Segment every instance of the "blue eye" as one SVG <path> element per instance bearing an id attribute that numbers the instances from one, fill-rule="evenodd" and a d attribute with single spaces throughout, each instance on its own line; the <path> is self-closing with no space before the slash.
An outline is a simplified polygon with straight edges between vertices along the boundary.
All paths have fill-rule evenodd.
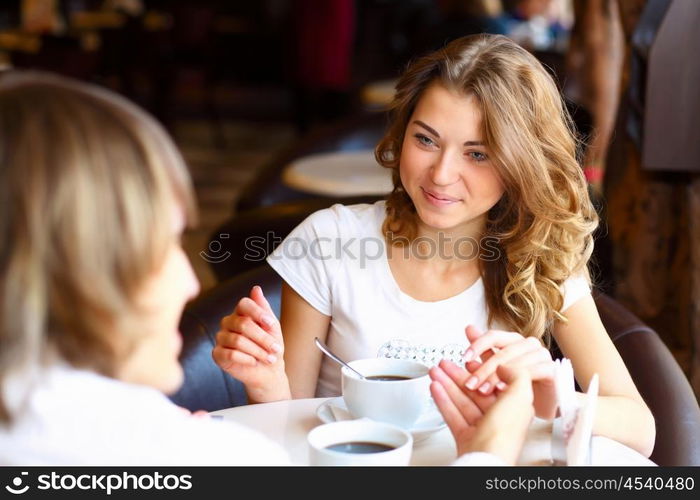
<path id="1" fill-rule="evenodd" d="M 488 160 L 488 157 L 484 153 L 476 151 L 472 151 L 467 154 L 473 159 L 478 162 L 480 162 Z"/>
<path id="2" fill-rule="evenodd" d="M 414 135 L 422 145 L 429 146 L 433 146 L 434 144 L 433 140 L 423 134 L 418 133 Z"/>

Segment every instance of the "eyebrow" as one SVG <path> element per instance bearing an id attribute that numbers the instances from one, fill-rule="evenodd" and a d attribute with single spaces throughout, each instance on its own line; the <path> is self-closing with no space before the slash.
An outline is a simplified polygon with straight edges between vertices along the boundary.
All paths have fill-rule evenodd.
<path id="1" fill-rule="evenodd" d="M 431 127 L 419 120 L 414 120 L 413 124 L 414 123 L 418 125 L 426 130 L 438 138 L 440 138 L 439 133 Z M 462 145 L 467 146 L 484 146 L 484 143 L 480 141 L 467 141 Z"/>

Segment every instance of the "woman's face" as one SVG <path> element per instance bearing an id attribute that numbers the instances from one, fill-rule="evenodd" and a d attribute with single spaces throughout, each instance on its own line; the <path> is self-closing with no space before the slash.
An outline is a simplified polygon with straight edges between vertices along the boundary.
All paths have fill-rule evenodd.
<path id="1" fill-rule="evenodd" d="M 128 382 L 151 386 L 165 393 L 172 393 L 182 385 L 183 373 L 178 358 L 182 345 L 182 339 L 178 327 L 184 305 L 199 293 L 199 283 L 179 241 L 186 223 L 182 210 L 179 206 L 173 208 L 171 239 L 162 266 L 151 275 L 137 297 L 141 311 L 137 311 L 123 322 L 123 328 L 129 328 L 128 335 L 133 337 L 134 331 L 138 336 L 137 345 L 124 365 L 119 378 Z"/>
<path id="2" fill-rule="evenodd" d="M 499 201 L 504 192 L 503 185 L 489 157 L 489 151 L 483 143 L 481 128 L 481 112 L 477 102 L 473 97 L 452 92 L 439 83 L 433 83 L 423 92 L 408 123 L 403 141 L 400 162 L 400 175 L 403 185 L 415 206 L 422 225 L 435 230 L 457 231 L 474 236 L 482 233 L 487 212 Z"/>

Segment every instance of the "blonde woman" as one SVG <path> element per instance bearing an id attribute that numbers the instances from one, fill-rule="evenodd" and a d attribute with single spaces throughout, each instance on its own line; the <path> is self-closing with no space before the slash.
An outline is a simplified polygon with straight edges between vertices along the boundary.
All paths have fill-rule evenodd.
<path id="1" fill-rule="evenodd" d="M 375 150 L 378 163 L 393 170 L 394 189 L 388 199 L 372 205 L 335 206 L 312 215 L 291 233 L 267 261 L 283 278 L 281 321 L 277 321 L 257 286 L 222 322 L 213 356 L 222 368 L 245 382 L 251 401 L 338 395 L 340 390 L 339 369 L 313 346 L 313 337 L 320 337 L 340 356 L 349 360 L 397 352 L 385 347 L 399 345 L 420 352 L 450 353 L 459 343 L 471 375 L 466 384 L 476 402 L 474 420 L 507 385 L 495 375 L 499 364 L 528 369 L 534 382 L 536 415 L 551 419 L 556 411 L 552 387 L 552 359 L 546 347 L 553 339 L 574 366 L 576 379 L 584 391 L 594 373 L 600 374 L 600 403 L 594 433 L 617 440 L 649 457 L 655 440 L 655 423 L 601 322 L 591 295 L 588 267 L 597 220 L 576 155 L 576 143 L 570 120 L 553 80 L 531 54 L 503 36 L 479 35 L 460 39 L 410 65 L 397 84 L 391 126 Z"/>
<path id="2" fill-rule="evenodd" d="M 95 465 L 242 464 L 286 463 L 287 453 L 261 435 L 238 426 L 188 415 L 165 398 L 182 384 L 183 372 L 177 360 L 182 341 L 177 327 L 185 303 L 198 293 L 199 286 L 179 241 L 183 230 L 195 217 L 191 181 L 181 157 L 171 140 L 154 120 L 122 98 L 96 87 L 43 73 L 10 72 L 0 75 L 0 318 L 0 464 L 91 464 Z"/>

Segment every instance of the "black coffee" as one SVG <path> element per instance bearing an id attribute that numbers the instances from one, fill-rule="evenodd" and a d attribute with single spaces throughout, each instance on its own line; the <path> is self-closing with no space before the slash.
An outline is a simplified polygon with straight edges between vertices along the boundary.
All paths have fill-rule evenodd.
<path id="1" fill-rule="evenodd" d="M 345 442 L 327 446 L 326 449 L 333 451 L 348 453 L 364 454 L 386 452 L 396 448 L 393 446 L 372 442 Z"/>
<path id="2" fill-rule="evenodd" d="M 407 380 L 413 378 L 408 376 L 392 375 L 373 375 L 375 376 L 370 376 L 364 377 L 369 380 L 386 381 L 390 381 Z"/>

